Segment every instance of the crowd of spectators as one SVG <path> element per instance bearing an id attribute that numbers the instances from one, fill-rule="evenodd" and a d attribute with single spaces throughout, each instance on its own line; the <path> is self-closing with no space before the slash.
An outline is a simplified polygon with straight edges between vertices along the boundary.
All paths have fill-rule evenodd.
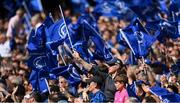
<path id="1" fill-rule="evenodd" d="M 175 40 L 167 38 L 164 44 L 157 41 L 152 45 L 152 52 L 150 52 L 149 56 L 151 63 L 146 63 L 140 58 L 137 65 L 129 65 L 126 63 L 129 57 L 130 53 L 130 49 L 118 43 L 116 39 L 118 29 L 126 27 L 130 22 L 125 20 L 119 20 L 116 18 L 109 18 L 101 16 L 98 21 L 98 25 L 102 38 L 108 43 L 115 58 L 112 62 L 107 62 L 96 60 L 97 64 L 90 64 L 84 61 L 75 50 L 73 56 L 74 58 L 70 61 L 83 66 L 88 71 L 88 75 L 81 75 L 83 81 L 75 88 L 68 84 L 68 82 L 65 78 L 61 76 L 56 80 L 48 80 L 50 91 L 48 95 L 39 93 L 38 91 L 34 91 L 31 84 L 28 79 L 31 72 L 31 68 L 28 68 L 27 63 L 28 57 L 27 44 L 29 33 L 25 32 L 25 26 L 22 22 L 24 13 L 25 13 L 23 9 L 18 9 L 15 15 L 8 20 L 6 19 L 0 19 L 0 86 L 0 102 L 21 102 L 25 103 L 40 102 L 44 102 L 44 101 L 64 103 L 69 102 L 81 103 L 84 102 L 105 102 L 128 103 L 141 102 L 145 103 L 150 102 L 161 102 L 160 98 L 150 92 L 150 87 L 157 86 L 167 89 L 169 92 L 180 93 L 180 75 L 179 73 L 180 67 L 175 64 L 180 63 L 180 37 Z M 31 23 L 33 28 L 37 28 L 42 22 L 45 18 L 44 13 L 39 13 L 31 18 Z M 68 16 L 72 21 L 72 23 L 77 21 L 77 15 L 70 15 L 68 10 L 63 12 L 65 12 L 65 16 Z M 136 91 L 134 95 L 129 94 L 129 92 L 133 87 Z M 64 65 L 61 59 L 59 61 L 60 65 Z M 47 96 L 49 99 L 43 98 Z M 68 63 L 69 60 L 65 61 Z M 137 85 L 134 87 L 135 83 Z"/>

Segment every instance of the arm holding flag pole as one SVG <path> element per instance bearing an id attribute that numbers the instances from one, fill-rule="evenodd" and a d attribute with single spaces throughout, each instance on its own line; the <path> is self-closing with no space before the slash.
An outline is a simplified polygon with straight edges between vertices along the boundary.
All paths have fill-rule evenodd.
<path id="1" fill-rule="evenodd" d="M 74 50 L 73 57 L 76 58 L 74 59 L 78 61 L 76 62 L 78 62 L 84 66 L 84 69 L 85 67 L 87 71 L 90 71 L 92 69 L 92 65 L 88 63 L 81 58 L 80 58 L 79 54 L 75 51 Z"/>

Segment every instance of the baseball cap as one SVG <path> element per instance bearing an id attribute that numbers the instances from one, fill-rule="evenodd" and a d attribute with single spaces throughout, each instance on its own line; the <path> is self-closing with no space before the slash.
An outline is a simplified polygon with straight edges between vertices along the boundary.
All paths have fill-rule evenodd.
<path id="1" fill-rule="evenodd" d="M 106 62 L 108 65 L 112 66 L 118 64 L 120 64 L 120 66 L 123 66 L 123 62 L 119 59 L 115 57 L 111 60 Z"/>
<path id="2" fill-rule="evenodd" d="M 99 76 L 94 76 L 86 82 L 88 82 L 89 83 L 94 82 L 100 85 L 102 84 L 102 78 Z"/>

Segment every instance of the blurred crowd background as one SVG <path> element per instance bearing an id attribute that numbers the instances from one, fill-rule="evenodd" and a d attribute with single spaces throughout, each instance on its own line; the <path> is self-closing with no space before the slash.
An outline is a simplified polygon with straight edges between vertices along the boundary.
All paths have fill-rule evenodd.
<path id="1" fill-rule="evenodd" d="M 25 0 L 2 0 L 0 4 L 0 81 L 0 102 L 26 102 L 30 103 L 35 102 L 57 102 L 61 103 L 72 102 L 78 103 L 87 102 L 111 102 L 128 103 L 141 102 L 145 103 L 150 102 L 179 102 L 180 84 L 180 38 L 176 37 L 174 38 L 170 36 L 164 37 L 160 37 L 148 48 L 149 50 L 148 56 L 141 58 L 135 57 L 136 61 L 129 61 L 133 58 L 131 49 L 119 41 L 118 37 L 119 33 L 119 29 L 123 29 L 130 25 L 134 17 L 138 16 L 144 28 L 148 22 L 158 21 L 157 16 L 162 20 L 170 22 L 180 23 L 180 1 L 176 0 L 99 0 Z M 29 79 L 32 69 L 28 66 L 27 62 L 30 56 L 27 48 L 31 30 L 39 27 L 43 22 L 50 12 L 55 22 L 62 18 L 60 11 L 59 5 L 61 5 L 65 17 L 69 18 L 72 24 L 76 24 L 83 11 L 86 11 L 92 15 L 100 12 L 101 13 L 95 16 L 96 21 L 99 32 L 104 41 L 107 45 L 114 58 L 113 60 L 109 62 L 101 60 L 95 60 L 96 63 L 92 62 L 90 63 L 82 59 L 82 57 L 78 52 L 74 51 L 73 58 L 68 56 L 64 53 L 61 54 L 67 64 L 72 64 L 82 72 L 82 68 L 86 70 L 84 74 L 81 74 L 81 82 L 75 86 L 70 84 L 66 77 L 60 76 L 55 80 L 47 79 L 49 91 L 44 93 L 34 89 Z M 114 14 L 111 15 L 105 14 L 107 11 L 100 10 L 97 6 L 103 4 L 113 2 L 118 4 L 123 7 L 117 12 L 121 12 L 118 15 Z M 65 65 L 63 59 L 59 55 L 58 65 L 63 66 Z M 180 27 L 177 26 L 178 33 L 176 34 L 180 35 Z M 160 2 L 164 2 L 165 8 L 163 8 Z M 170 10 L 174 11 L 174 17 Z M 165 97 L 169 95 L 169 99 Z M 93 13 L 95 9 L 97 12 Z M 147 4 L 150 2 L 151 5 Z M 147 14 L 143 12 L 148 12 Z M 147 28 L 149 32 L 151 31 Z M 159 94 L 155 92 L 160 92 Z"/>

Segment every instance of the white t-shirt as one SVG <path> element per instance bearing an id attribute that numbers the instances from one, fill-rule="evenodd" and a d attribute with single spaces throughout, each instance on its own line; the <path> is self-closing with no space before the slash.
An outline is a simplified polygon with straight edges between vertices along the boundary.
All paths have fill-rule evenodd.
<path id="1" fill-rule="evenodd" d="M 3 57 L 11 57 L 12 56 L 11 51 L 10 44 L 10 40 L 7 40 L 6 42 L 2 44 L 1 42 L 0 47 L 0 56 Z"/>

